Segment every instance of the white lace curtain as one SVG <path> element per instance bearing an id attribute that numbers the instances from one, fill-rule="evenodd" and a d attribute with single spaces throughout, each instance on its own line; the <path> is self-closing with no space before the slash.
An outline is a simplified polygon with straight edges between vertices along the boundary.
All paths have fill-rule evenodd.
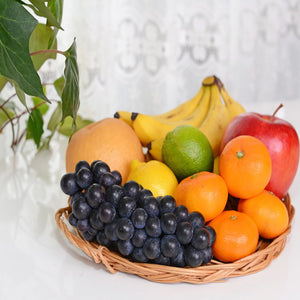
<path id="1" fill-rule="evenodd" d="M 152 113 L 157 113 L 171 108 L 193 96 L 200 87 L 202 79 L 206 76 L 214 74 L 221 79 L 232 96 L 242 103 L 268 101 L 286 101 L 300 98 L 300 0 L 262 0 L 243 1 L 239 0 L 110 0 L 66 0 L 64 6 L 63 26 L 65 30 L 59 34 L 59 49 L 66 49 L 76 36 L 80 76 L 81 98 L 80 115 L 96 119 L 112 115 L 117 110 L 125 110 Z M 50 63 L 43 71 L 43 76 L 56 76 L 56 72 L 61 72 L 55 63 Z"/>

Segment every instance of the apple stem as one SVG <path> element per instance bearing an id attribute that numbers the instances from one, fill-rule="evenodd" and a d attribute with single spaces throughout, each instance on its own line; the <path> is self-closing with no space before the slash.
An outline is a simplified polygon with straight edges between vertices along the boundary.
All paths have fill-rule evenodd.
<path id="1" fill-rule="evenodd" d="M 284 105 L 281 103 L 277 108 L 272 115 L 270 119 L 270 121 L 274 121 L 273 120 L 276 114 Z"/>

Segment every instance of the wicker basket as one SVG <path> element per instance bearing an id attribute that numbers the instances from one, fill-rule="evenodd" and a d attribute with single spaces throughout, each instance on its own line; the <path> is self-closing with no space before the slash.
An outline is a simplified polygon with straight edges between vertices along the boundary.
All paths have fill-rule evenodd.
<path id="1" fill-rule="evenodd" d="M 175 267 L 146 263 L 138 263 L 130 261 L 105 247 L 94 243 L 88 242 L 82 238 L 78 231 L 70 227 L 68 221 L 68 216 L 71 211 L 70 207 L 61 208 L 56 212 L 55 217 L 58 226 L 69 241 L 97 263 L 103 263 L 109 272 L 114 273 L 118 271 L 134 274 L 151 281 L 166 283 L 184 282 L 197 284 L 223 281 L 229 278 L 255 273 L 264 269 L 271 263 L 271 261 L 279 255 L 285 246 L 287 237 L 291 230 L 291 224 L 295 211 L 291 203 L 289 195 L 283 199 L 289 213 L 290 221 L 288 229 L 282 234 L 274 240 L 270 240 L 260 239 L 256 251 L 252 254 L 246 257 L 232 263 L 223 263 L 214 259 L 208 264 L 195 268 L 187 267 L 183 268 Z"/>

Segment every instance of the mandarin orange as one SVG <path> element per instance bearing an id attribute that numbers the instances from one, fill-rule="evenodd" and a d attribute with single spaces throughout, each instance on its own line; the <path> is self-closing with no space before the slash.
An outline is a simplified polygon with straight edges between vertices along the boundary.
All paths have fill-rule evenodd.
<path id="1" fill-rule="evenodd" d="M 255 251 L 258 243 L 259 238 L 259 234 L 257 226 L 253 220 L 249 216 L 244 213 L 233 210 L 224 211 L 210 222 L 209 221 L 209 226 L 213 227 L 216 233 L 216 239 L 212 247 L 213 249 L 213 253 L 215 258 L 223 262 L 233 262 L 244 257 L 249 255 Z"/>
<path id="2" fill-rule="evenodd" d="M 272 193 L 268 191 L 264 190 L 263 192 L 256 196 L 248 199 L 244 199 L 239 201 L 238 207 L 238 211 L 243 212 L 250 216 L 255 222 L 257 224 L 260 236 L 267 239 L 271 239 L 275 238 L 281 234 L 287 229 L 289 222 L 289 217 L 287 209 L 283 202 L 276 196 Z"/>
<path id="3" fill-rule="evenodd" d="M 203 216 L 206 222 L 214 218 L 224 210 L 227 200 L 228 196 L 228 192 L 227 187 L 222 177 L 214 173 L 204 171 L 197 173 L 182 180 L 177 186 L 174 191 L 173 195 L 176 201 L 177 205 L 185 205 L 190 212 L 195 211 L 200 212 Z"/>
<path id="4" fill-rule="evenodd" d="M 270 180 L 272 169 L 272 163 L 270 154 L 266 146 L 259 140 L 254 137 L 245 135 L 243 136 L 238 136 L 227 143 L 222 152 L 219 159 L 219 173 L 225 181 L 228 187 L 229 194 L 237 198 L 241 198 L 245 199 L 257 195 L 262 192 Z"/>

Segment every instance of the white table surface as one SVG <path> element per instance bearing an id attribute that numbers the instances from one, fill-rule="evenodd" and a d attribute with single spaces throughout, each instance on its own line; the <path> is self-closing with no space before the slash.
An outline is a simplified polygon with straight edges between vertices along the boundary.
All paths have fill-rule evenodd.
<path id="1" fill-rule="evenodd" d="M 258 299 L 299 299 L 300 286 L 298 276 L 300 265 L 299 255 L 300 251 L 300 236 L 298 211 L 300 211 L 300 181 L 299 170 L 290 191 L 291 199 L 296 210 L 296 214 L 292 224 L 292 231 L 288 238 L 284 251 L 266 269 L 254 274 L 237 278 L 233 278 L 221 283 L 213 283 L 197 285 L 184 283 L 172 284 L 166 284 L 151 282 L 136 276 L 119 272 L 111 275 L 104 267 L 93 262 L 66 239 L 57 227 L 54 217 L 56 211 L 67 204 L 67 197 L 60 190 L 59 184 L 60 178 L 64 172 L 64 156 L 67 140 L 61 137 L 57 137 L 50 151 L 44 151 L 36 155 L 27 147 L 16 155 L 8 148 L 9 138 L 6 130 L 5 134 L 0 135 L 0 182 L 1 186 L 0 199 L 0 296 L 0 300 L 43 299 L 152 299 Z M 300 134 L 300 101 L 291 101 L 286 103 L 283 109 L 279 111 L 278 116 L 290 121 Z M 270 114 L 274 111 L 279 103 L 245 104 L 247 110 Z"/>

